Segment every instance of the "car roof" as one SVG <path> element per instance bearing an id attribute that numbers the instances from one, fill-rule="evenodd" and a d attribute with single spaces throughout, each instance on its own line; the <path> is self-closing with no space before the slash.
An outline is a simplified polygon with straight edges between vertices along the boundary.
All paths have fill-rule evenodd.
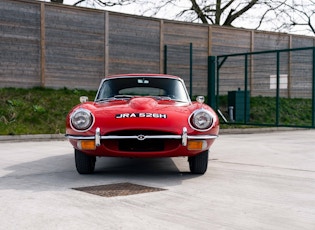
<path id="1" fill-rule="evenodd" d="M 151 77 L 164 78 L 168 78 L 177 79 L 181 80 L 181 78 L 177 76 L 166 74 L 156 74 L 148 73 L 150 74 L 140 73 L 133 73 L 129 74 L 121 74 L 106 76 L 105 79 L 120 78 L 137 77 Z"/>

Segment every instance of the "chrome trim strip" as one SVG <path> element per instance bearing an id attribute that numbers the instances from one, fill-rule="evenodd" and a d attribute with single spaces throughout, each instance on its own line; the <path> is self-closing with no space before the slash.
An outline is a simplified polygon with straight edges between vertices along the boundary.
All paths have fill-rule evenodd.
<path id="1" fill-rule="evenodd" d="M 100 146 L 101 144 L 101 140 L 112 140 L 129 139 L 133 139 L 142 141 L 146 139 L 181 139 L 182 143 L 183 146 L 187 146 L 187 141 L 190 140 L 206 140 L 215 139 L 219 136 L 215 135 L 188 135 L 187 132 L 187 128 L 183 126 L 183 134 L 181 135 L 143 135 L 123 136 L 101 136 L 100 131 L 100 127 L 96 128 L 96 131 L 94 136 L 78 136 L 70 135 L 66 134 L 65 136 L 69 139 L 82 140 L 95 140 L 95 144 L 96 146 Z"/>
<path id="2" fill-rule="evenodd" d="M 188 137 L 187 132 L 187 128 L 185 127 L 183 127 L 182 141 L 182 145 L 185 146 L 187 145 L 187 139 Z"/>
<path id="3" fill-rule="evenodd" d="M 183 137 L 180 135 L 141 135 L 141 136 L 141 140 L 150 139 L 180 139 Z M 140 135 L 134 136 L 101 136 L 101 139 L 104 140 L 122 139 L 132 139 L 139 140 L 139 137 Z"/>
<path id="4" fill-rule="evenodd" d="M 66 134 L 65 137 L 69 139 L 82 140 L 95 140 L 95 136 L 82 136 L 70 135 Z"/>
<path id="5" fill-rule="evenodd" d="M 215 139 L 219 136 L 215 135 L 188 135 L 184 133 L 183 135 L 151 135 L 153 136 L 147 135 L 143 135 L 141 139 L 141 140 L 150 139 L 182 139 L 182 145 L 185 146 L 187 145 L 187 140 L 204 140 Z M 66 135 L 66 138 L 70 139 L 81 140 L 95 140 L 96 142 L 96 146 L 100 146 L 100 140 L 112 140 L 117 139 L 115 140 L 124 139 L 132 139 L 139 140 L 138 136 L 98 136 L 98 134 L 94 135 L 96 136 L 82 136 Z"/>
<path id="6" fill-rule="evenodd" d="M 215 135 L 188 135 L 188 137 L 187 135 L 188 139 L 192 139 L 197 140 L 195 139 L 199 140 L 198 139 L 202 140 L 206 139 L 207 140 L 211 139 L 215 139 L 219 136 Z"/>
<path id="7" fill-rule="evenodd" d="M 97 147 L 101 145 L 100 141 L 101 139 L 100 130 L 99 126 L 97 129 L 96 127 L 95 138 L 95 144 Z"/>

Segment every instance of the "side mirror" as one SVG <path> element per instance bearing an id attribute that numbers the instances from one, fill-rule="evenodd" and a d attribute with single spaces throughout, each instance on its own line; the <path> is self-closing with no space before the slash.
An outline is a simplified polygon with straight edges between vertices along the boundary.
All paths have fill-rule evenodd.
<path id="1" fill-rule="evenodd" d="M 204 103 L 205 99 L 205 97 L 203 96 L 197 96 L 196 99 L 197 102 L 200 103 Z"/>
<path id="2" fill-rule="evenodd" d="M 86 96 L 81 96 L 80 98 L 80 102 L 83 103 L 87 102 L 88 101 L 88 97 Z"/>

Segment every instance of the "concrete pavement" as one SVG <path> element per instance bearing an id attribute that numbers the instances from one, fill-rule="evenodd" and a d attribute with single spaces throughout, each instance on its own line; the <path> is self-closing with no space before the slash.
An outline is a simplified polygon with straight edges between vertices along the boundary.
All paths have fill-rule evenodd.
<path id="1" fill-rule="evenodd" d="M 296 131 L 250 134 L 231 134 L 221 135 L 216 141 L 211 151 L 208 171 L 204 176 L 190 175 L 186 158 L 160 159 L 138 159 L 104 158 L 98 160 L 95 175 L 80 175 L 76 173 L 71 145 L 67 141 L 15 142 L 0 143 L 0 229 L 147 229 L 260 229 L 291 230 L 300 229 L 311 230 L 315 229 L 315 130 Z M 71 189 L 79 187 L 108 184 L 126 182 L 165 189 L 165 191 L 107 198 Z"/>

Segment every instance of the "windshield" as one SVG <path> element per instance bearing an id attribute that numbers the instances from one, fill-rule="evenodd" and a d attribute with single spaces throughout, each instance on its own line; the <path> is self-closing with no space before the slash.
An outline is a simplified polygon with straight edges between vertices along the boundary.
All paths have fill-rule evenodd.
<path id="1" fill-rule="evenodd" d="M 130 77 L 122 78 L 108 79 L 104 80 L 97 94 L 96 101 L 100 101 L 104 100 L 115 99 L 130 98 L 136 96 L 150 96 L 154 97 L 158 99 L 171 100 L 182 102 L 189 102 L 190 100 L 183 82 L 177 79 L 164 78 L 144 77 Z"/>

